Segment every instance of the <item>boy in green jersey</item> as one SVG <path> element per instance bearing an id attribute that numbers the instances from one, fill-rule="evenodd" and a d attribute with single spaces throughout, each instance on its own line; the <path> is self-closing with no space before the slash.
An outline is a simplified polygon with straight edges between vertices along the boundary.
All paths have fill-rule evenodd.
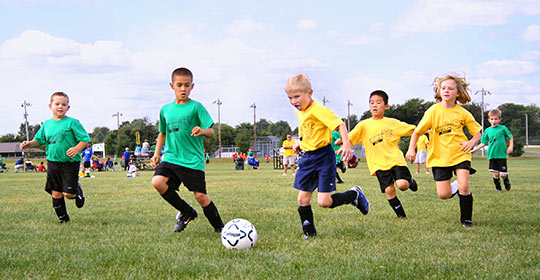
<path id="1" fill-rule="evenodd" d="M 181 198 L 177 192 L 181 183 L 194 194 L 196 200 L 202 207 L 205 215 L 216 232 L 220 232 L 224 226 L 217 208 L 207 195 L 205 177 L 205 162 L 203 144 L 203 136 L 210 137 L 214 135 L 212 118 L 202 104 L 189 98 L 190 93 L 194 86 L 192 72 L 185 68 L 179 68 L 173 71 L 170 85 L 175 94 L 175 100 L 163 106 L 160 111 L 159 130 L 156 147 L 156 151 L 160 151 L 165 144 L 164 154 L 160 164 L 160 153 L 156 152 L 151 159 L 151 164 L 153 168 L 157 167 L 151 184 L 165 200 L 179 211 L 176 215 L 177 223 L 174 228 L 175 233 L 184 230 L 188 223 L 197 217 L 197 211 Z"/>
<path id="2" fill-rule="evenodd" d="M 62 92 L 56 92 L 51 95 L 49 107 L 53 114 L 53 118 L 45 121 L 36 134 L 32 141 L 23 141 L 20 145 L 21 150 L 26 148 L 37 147 L 45 144 L 48 163 L 47 175 L 45 191 L 51 194 L 54 208 L 60 223 L 70 222 L 66 207 L 64 198 L 75 199 L 76 205 L 79 208 L 83 207 L 85 200 L 82 188 L 78 182 L 79 177 L 78 174 L 81 158 L 80 153 L 90 141 L 90 137 L 79 121 L 65 115 L 70 108 L 68 95 Z"/>
<path id="3" fill-rule="evenodd" d="M 501 191 L 500 177 L 502 177 L 506 190 L 511 190 L 511 185 L 508 177 L 507 162 L 507 154 L 513 153 L 513 136 L 507 127 L 499 124 L 502 119 L 501 116 L 501 111 L 498 109 L 493 109 L 488 114 L 489 120 L 491 127 L 487 128 L 481 138 L 481 143 L 471 151 L 473 153 L 485 146 L 488 145 L 487 153 L 487 157 L 489 161 L 489 171 L 493 173 L 493 180 L 495 185 L 496 191 Z M 506 145 L 506 139 L 509 139 L 509 143 L 508 148 Z"/>

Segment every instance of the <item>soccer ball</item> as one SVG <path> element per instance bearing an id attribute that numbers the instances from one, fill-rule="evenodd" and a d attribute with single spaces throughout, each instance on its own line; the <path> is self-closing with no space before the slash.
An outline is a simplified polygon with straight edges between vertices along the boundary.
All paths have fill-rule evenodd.
<path id="1" fill-rule="evenodd" d="M 258 236 L 255 227 L 247 220 L 238 218 L 230 221 L 225 225 L 221 233 L 221 240 L 223 245 L 228 249 L 248 249 L 252 248 L 255 244 Z"/>

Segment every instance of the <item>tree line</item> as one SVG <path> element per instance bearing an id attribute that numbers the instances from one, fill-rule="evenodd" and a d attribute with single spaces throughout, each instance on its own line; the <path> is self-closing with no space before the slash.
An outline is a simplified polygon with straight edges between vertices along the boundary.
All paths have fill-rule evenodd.
<path id="1" fill-rule="evenodd" d="M 158 122 L 151 123 L 146 117 L 122 122 L 118 130 L 112 130 L 107 127 L 97 127 L 89 133 L 92 143 L 105 143 L 108 154 L 121 154 L 126 146 L 132 151 L 136 146 L 137 134 L 141 144 L 146 138 L 150 143 L 155 142 L 158 132 Z M 525 105 L 506 103 L 498 107 L 502 113 L 502 119 L 501 124 L 507 126 L 514 136 L 514 152 L 511 156 L 518 156 L 523 154 L 523 147 L 526 141 L 526 132 L 525 115 L 527 113 L 529 144 L 540 144 L 540 107 L 533 105 Z M 248 150 L 253 141 L 253 123 L 243 122 L 235 126 L 221 123 L 221 146 L 237 146 L 242 153 Z M 410 124 L 417 125 L 424 113 L 434 102 L 415 98 L 407 101 L 403 104 L 390 105 L 384 116 L 395 118 Z M 298 127 L 293 129 L 287 121 L 282 120 L 275 122 L 260 118 L 256 123 L 257 136 L 278 136 L 283 142 L 287 134 L 298 134 Z M 22 123 L 17 134 L 10 133 L 0 136 L 0 142 L 18 142 L 26 140 L 26 129 L 24 123 Z M 212 153 L 218 149 L 218 124 L 214 125 L 215 137 L 204 139 L 204 146 L 207 152 Z M 476 120 L 481 124 L 482 107 L 477 103 L 470 103 L 462 106 L 472 113 Z M 368 109 L 360 117 L 353 114 L 349 119 L 343 118 L 346 125 L 349 121 L 351 129 L 362 120 L 372 117 Z M 33 139 L 42 124 L 28 124 L 29 139 Z M 400 142 L 400 146 L 405 152 L 408 146 L 409 139 L 405 136 Z M 487 117 L 489 110 L 484 111 L 484 129 L 490 126 Z"/>

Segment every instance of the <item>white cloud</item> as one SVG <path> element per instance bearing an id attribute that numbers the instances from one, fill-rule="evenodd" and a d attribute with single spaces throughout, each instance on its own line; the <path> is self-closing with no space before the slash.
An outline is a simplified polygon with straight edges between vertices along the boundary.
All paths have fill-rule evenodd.
<path id="1" fill-rule="evenodd" d="M 500 0 L 458 0 L 449 2 L 444 0 L 415 0 L 412 5 L 401 14 L 391 28 L 394 35 L 401 36 L 408 33 L 421 32 L 446 32 L 464 26 L 491 26 L 505 24 L 509 15 L 518 14 L 522 14 L 535 15 L 540 13 L 540 4 L 538 1 L 526 0 L 508 1 Z"/>
<path id="2" fill-rule="evenodd" d="M 485 97 L 485 102 L 489 105 L 488 108 L 495 108 L 500 105 L 506 103 L 528 104 L 533 103 L 539 104 L 540 100 L 540 95 L 538 95 L 540 88 L 520 80 L 501 80 L 490 78 L 480 79 L 471 80 L 471 88 L 478 89 L 483 88 L 489 91 L 492 94 Z M 470 92 L 474 102 L 480 102 L 481 98 L 481 94 L 474 95 L 475 90 Z"/>
<path id="3" fill-rule="evenodd" d="M 297 24 L 297 28 L 300 30 L 316 30 L 317 28 L 317 22 L 313 20 L 305 19 L 301 19 Z"/>
<path id="4" fill-rule="evenodd" d="M 533 63 L 529 61 L 515 60 L 491 60 L 483 63 L 476 67 L 475 72 L 477 76 L 482 77 L 494 77 L 515 76 L 526 75 L 538 72 L 539 68 Z"/>
<path id="5" fill-rule="evenodd" d="M 520 59 L 529 60 L 536 60 L 540 59 L 540 50 L 527 50 L 529 51 L 525 51 L 519 54 L 518 56 Z"/>
<path id="6" fill-rule="evenodd" d="M 225 27 L 225 29 L 228 34 L 235 35 L 243 34 L 248 33 L 259 32 L 268 30 L 273 29 L 273 25 L 259 22 L 257 22 L 247 19 L 243 20 L 236 20 L 229 25 Z"/>
<path id="7" fill-rule="evenodd" d="M 528 26 L 522 33 L 520 37 L 524 40 L 527 41 L 540 41 L 540 25 L 533 24 L 533 25 Z"/>

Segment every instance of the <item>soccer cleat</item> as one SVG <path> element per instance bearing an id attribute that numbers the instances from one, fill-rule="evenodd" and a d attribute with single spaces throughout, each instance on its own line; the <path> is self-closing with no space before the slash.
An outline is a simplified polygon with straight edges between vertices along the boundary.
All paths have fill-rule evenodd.
<path id="1" fill-rule="evenodd" d="M 418 190 L 418 186 L 415 180 L 416 179 L 411 178 L 411 181 L 409 185 L 409 189 L 414 192 L 416 192 Z"/>
<path id="2" fill-rule="evenodd" d="M 511 184 L 509 180 L 510 179 L 503 179 L 503 182 L 506 190 L 509 191 L 511 188 Z"/>
<path id="3" fill-rule="evenodd" d="M 287 174 L 285 173 L 283 173 L 282 176 L 287 176 Z"/>
<path id="4" fill-rule="evenodd" d="M 197 212 L 194 208 L 190 208 L 192 209 L 192 213 L 188 214 L 184 214 L 180 212 L 179 211 L 176 215 L 177 223 L 174 228 L 174 231 L 177 232 L 183 231 L 187 226 L 188 223 L 197 217 Z"/>
<path id="5" fill-rule="evenodd" d="M 473 222 L 470 220 L 464 220 L 462 223 L 463 227 L 468 228 L 474 227 L 473 226 Z"/>
<path id="6" fill-rule="evenodd" d="M 341 180 L 339 180 L 335 183 L 339 184 L 343 184 L 345 182 Z"/>
<path id="7" fill-rule="evenodd" d="M 78 186 L 77 195 L 75 199 L 75 203 L 78 208 L 82 208 L 84 205 L 85 201 L 85 197 L 83 192 L 82 187 L 80 183 L 78 183 Z"/>
<path id="8" fill-rule="evenodd" d="M 342 162 L 340 162 L 339 167 L 343 174 L 344 173 L 345 173 L 347 169 L 345 164 Z"/>
<path id="9" fill-rule="evenodd" d="M 214 232 L 219 233 L 221 233 L 223 229 L 223 227 L 218 227 L 220 228 L 214 228 Z"/>
<path id="10" fill-rule="evenodd" d="M 69 216 L 66 214 L 60 217 L 59 218 L 59 223 L 61 224 L 69 222 L 70 220 Z"/>
<path id="11" fill-rule="evenodd" d="M 302 240 L 315 239 L 317 238 L 317 233 L 313 233 L 315 234 L 304 234 L 302 238 L 304 239 Z"/>
<path id="12" fill-rule="evenodd" d="M 365 196 L 362 189 L 358 186 L 355 186 L 350 189 L 352 190 L 356 192 L 357 192 L 357 196 L 353 202 L 352 201 L 352 205 L 358 208 L 362 213 L 362 214 L 367 215 L 369 211 L 369 202 L 367 198 Z"/>

